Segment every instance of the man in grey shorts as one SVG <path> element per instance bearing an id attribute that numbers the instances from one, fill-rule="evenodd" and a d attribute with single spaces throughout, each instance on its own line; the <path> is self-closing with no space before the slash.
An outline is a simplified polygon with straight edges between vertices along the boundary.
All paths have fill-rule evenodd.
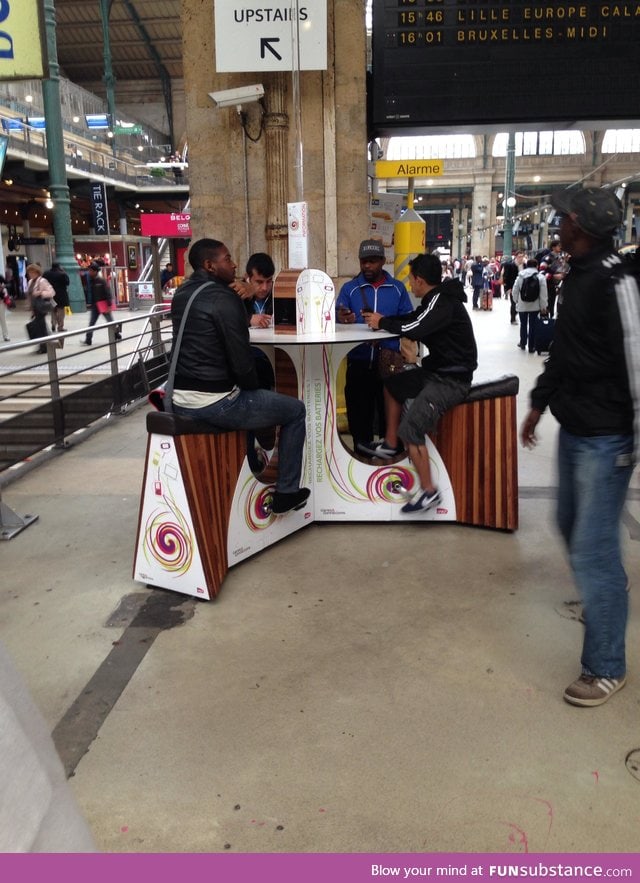
<path id="1" fill-rule="evenodd" d="M 477 366 L 477 348 L 469 314 L 464 304 L 467 300 L 463 285 L 457 280 L 441 280 L 442 266 L 438 256 L 421 254 L 409 262 L 409 280 L 413 294 L 421 298 L 421 306 L 408 315 L 383 317 L 380 313 L 367 313 L 365 318 L 369 327 L 399 334 L 425 345 L 429 352 L 418 369 L 400 370 L 385 380 L 386 435 L 384 440 L 367 446 L 360 446 L 360 450 L 378 458 L 390 459 L 402 453 L 405 445 L 420 480 L 420 486 L 400 510 L 406 514 L 426 511 L 441 502 L 439 490 L 433 483 L 425 435 L 434 430 L 441 415 L 465 399 L 469 391 L 474 370 Z M 403 417 L 403 404 L 412 398 L 413 402 Z"/>

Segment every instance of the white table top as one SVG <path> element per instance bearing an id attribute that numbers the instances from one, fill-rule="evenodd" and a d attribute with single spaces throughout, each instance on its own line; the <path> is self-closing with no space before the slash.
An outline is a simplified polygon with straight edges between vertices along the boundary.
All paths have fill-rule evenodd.
<path id="1" fill-rule="evenodd" d="M 331 334 L 298 334 L 294 331 L 287 331 L 276 328 L 250 328 L 250 338 L 253 343 L 276 344 L 283 346 L 291 345 L 324 344 L 359 342 L 374 342 L 384 339 L 399 337 L 398 335 L 383 331 L 375 331 L 360 323 L 353 324 L 336 324 L 335 332 Z"/>

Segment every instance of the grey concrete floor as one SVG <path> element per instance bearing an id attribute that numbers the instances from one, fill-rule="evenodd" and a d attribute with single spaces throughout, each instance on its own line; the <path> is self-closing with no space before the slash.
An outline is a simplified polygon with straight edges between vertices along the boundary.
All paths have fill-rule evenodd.
<path id="1" fill-rule="evenodd" d="M 622 531 L 633 594 L 628 637 L 629 682 L 623 691 L 599 709 L 579 709 L 562 702 L 562 689 L 578 675 L 582 628 L 576 617 L 576 596 L 553 521 L 555 420 L 543 418 L 538 449 L 520 453 L 520 530 L 509 534 L 455 525 L 315 524 L 230 571 L 217 602 L 197 602 L 131 582 L 131 572 L 145 444 L 145 407 L 109 422 L 105 429 L 4 488 L 3 500 L 19 513 L 39 514 L 39 520 L 13 540 L 1 544 L 0 634 L 51 727 L 74 790 L 102 851 L 124 852 L 637 852 L 640 816 L 639 617 L 636 601 L 640 558 L 640 481 L 635 472 Z M 542 358 L 519 351 L 505 300 L 495 300 L 493 313 L 472 313 L 480 350 L 479 380 L 513 371 L 521 377 L 520 420 Z"/>

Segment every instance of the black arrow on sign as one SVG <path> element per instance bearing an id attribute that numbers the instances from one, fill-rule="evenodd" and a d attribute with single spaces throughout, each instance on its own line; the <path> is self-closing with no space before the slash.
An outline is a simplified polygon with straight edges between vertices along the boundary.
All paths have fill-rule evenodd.
<path id="1" fill-rule="evenodd" d="M 281 38 L 260 38 L 260 57 L 264 60 L 267 48 L 278 60 L 282 60 L 282 56 L 274 49 L 271 43 L 279 42 Z"/>

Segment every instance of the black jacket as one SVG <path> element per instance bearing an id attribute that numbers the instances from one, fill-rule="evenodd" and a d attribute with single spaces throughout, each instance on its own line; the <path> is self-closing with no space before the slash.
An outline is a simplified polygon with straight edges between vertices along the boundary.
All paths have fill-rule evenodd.
<path id="1" fill-rule="evenodd" d="M 387 316 L 380 319 L 379 328 L 418 341 L 428 347 L 429 353 L 422 361 L 423 369 L 442 374 L 453 374 L 470 383 L 477 364 L 477 348 L 470 318 L 465 306 L 466 298 L 463 285 L 457 280 L 445 280 L 422 299 L 420 307 L 409 314 L 401 316 Z"/>
<path id="2" fill-rule="evenodd" d="M 198 270 L 176 290 L 172 301 L 171 312 L 174 342 L 177 337 L 183 313 L 191 295 L 204 281 L 210 283 L 196 297 L 189 310 L 179 353 L 174 388 L 210 392 L 230 392 L 236 384 L 242 389 L 257 389 L 259 385 L 250 344 L 247 316 L 242 300 L 232 289 L 203 270 Z"/>
<path id="3" fill-rule="evenodd" d="M 113 302 L 112 292 L 108 283 L 102 276 L 98 275 L 92 280 L 88 274 L 87 279 L 89 304 L 94 304 L 100 301 L 105 301 L 109 303 Z"/>
<path id="4" fill-rule="evenodd" d="M 522 267 L 518 266 L 515 261 L 511 260 L 504 264 L 502 270 L 502 279 L 503 285 L 506 291 L 510 292 L 521 269 L 524 269 L 526 265 L 523 263 Z"/>
<path id="5" fill-rule="evenodd" d="M 544 370 L 531 394 L 531 406 L 542 412 L 548 407 L 564 429 L 577 436 L 602 436 L 634 433 L 634 416 L 637 431 L 640 425 L 640 349 L 638 336 L 640 328 L 640 292 L 638 288 L 638 270 L 623 262 L 613 248 L 612 242 L 607 242 L 586 257 L 570 259 L 570 271 L 562 282 L 563 301 L 556 325 L 552 347 Z M 640 433 L 636 431 L 636 448 Z"/>
<path id="6" fill-rule="evenodd" d="M 55 302 L 58 307 L 64 307 L 69 306 L 69 302 L 68 287 L 70 283 L 69 277 L 65 271 L 61 269 L 52 268 L 43 273 L 44 278 L 51 284 L 55 292 Z"/>

